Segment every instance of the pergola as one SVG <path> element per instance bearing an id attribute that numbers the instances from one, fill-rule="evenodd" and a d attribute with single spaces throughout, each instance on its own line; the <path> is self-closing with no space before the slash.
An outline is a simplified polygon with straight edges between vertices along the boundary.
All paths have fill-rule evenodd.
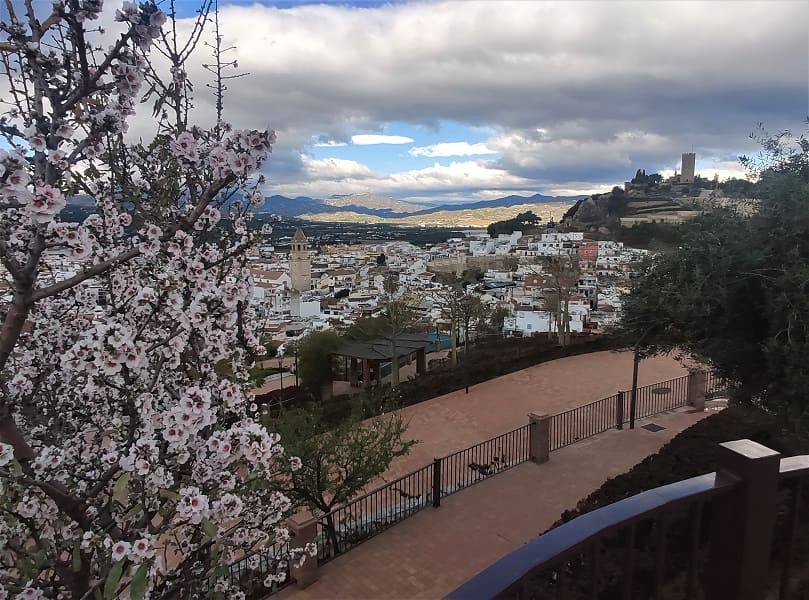
<path id="1" fill-rule="evenodd" d="M 425 334 L 403 334 L 395 338 L 397 360 L 393 361 L 391 339 L 378 338 L 367 341 L 353 341 L 345 342 L 333 355 L 348 358 L 348 381 L 352 387 L 359 387 L 359 374 L 361 368 L 362 376 L 362 387 L 369 387 L 374 380 L 378 383 L 381 379 L 381 367 L 382 363 L 392 362 L 392 368 L 398 368 L 404 362 L 409 362 L 415 355 L 416 365 L 416 373 L 421 376 L 426 370 L 426 353 L 428 348 L 436 345 L 436 341 Z"/>

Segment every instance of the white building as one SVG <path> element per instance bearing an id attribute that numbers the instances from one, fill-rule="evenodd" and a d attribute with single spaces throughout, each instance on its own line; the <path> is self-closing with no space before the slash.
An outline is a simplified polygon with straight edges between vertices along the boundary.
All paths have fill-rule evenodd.
<path id="1" fill-rule="evenodd" d="M 556 332 L 557 328 L 554 315 L 547 311 L 522 310 L 518 305 L 513 315 L 504 319 L 504 332 L 528 336 L 538 333 Z M 570 303 L 568 318 L 571 332 L 576 333 L 582 332 L 589 316 L 589 306 Z"/>

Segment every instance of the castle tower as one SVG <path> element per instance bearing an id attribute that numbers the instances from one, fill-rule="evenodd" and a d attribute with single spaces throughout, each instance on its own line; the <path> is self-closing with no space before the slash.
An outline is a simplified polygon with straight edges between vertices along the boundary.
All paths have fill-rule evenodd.
<path id="1" fill-rule="evenodd" d="M 695 153 L 691 152 L 682 154 L 682 163 L 680 181 L 682 183 L 692 183 L 695 178 Z"/>
<path id="2" fill-rule="evenodd" d="M 292 238 L 292 248 L 289 257 L 289 266 L 292 290 L 299 292 L 308 292 L 311 288 L 311 262 L 308 250 L 308 241 L 301 229 L 299 227 Z"/>

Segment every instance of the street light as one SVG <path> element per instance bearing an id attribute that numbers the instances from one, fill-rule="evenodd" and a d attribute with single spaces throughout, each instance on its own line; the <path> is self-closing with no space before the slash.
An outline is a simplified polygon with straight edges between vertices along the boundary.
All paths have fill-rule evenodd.
<path id="1" fill-rule="evenodd" d="M 282 349 L 277 355 L 279 368 L 280 382 L 280 390 L 281 392 L 280 397 L 283 398 L 283 362 L 284 352 Z"/>
<path id="2" fill-rule="evenodd" d="M 467 395 L 469 392 L 469 330 L 469 323 L 470 317 L 469 313 L 471 305 L 474 301 L 472 297 L 466 294 L 460 301 L 463 310 L 464 326 L 464 353 L 465 391 Z"/>
<path id="3" fill-rule="evenodd" d="M 630 397 L 630 429 L 634 429 L 636 411 L 637 389 L 638 370 L 640 359 L 640 347 L 647 336 L 652 330 L 654 326 L 647 329 L 635 344 L 634 348 L 633 363 L 633 368 L 632 387 Z"/>

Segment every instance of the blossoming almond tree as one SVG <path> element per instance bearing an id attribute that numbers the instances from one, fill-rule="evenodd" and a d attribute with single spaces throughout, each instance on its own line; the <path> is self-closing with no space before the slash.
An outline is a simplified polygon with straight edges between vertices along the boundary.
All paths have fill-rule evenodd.
<path id="1" fill-rule="evenodd" d="M 172 3 L 168 17 L 152 1 L 138 6 L 127 2 L 115 13 L 123 31 L 108 48 L 100 49 L 102 0 L 56 0 L 48 14 L 37 15 L 32 1 L 4 3 L 9 18 L 0 24 L 0 58 L 6 79 L 0 114 L 0 256 L 12 298 L 3 308 L 0 336 L 0 598 L 174 597 L 241 596 L 226 583 L 227 563 L 264 545 L 283 542 L 289 538 L 281 523 L 291 504 L 281 493 L 260 493 L 253 481 L 272 477 L 286 460 L 278 438 L 255 421 L 245 366 L 262 349 L 254 334 L 251 281 L 243 253 L 254 240 L 248 229 L 251 202 L 260 201 L 258 169 L 271 151 L 272 131 L 234 131 L 220 123 L 210 132 L 187 125 L 191 89 L 182 66 L 197 43 L 207 15 L 203 9 L 186 43 L 178 40 Z M 123 137 L 140 93 L 155 97 L 158 134 L 150 144 L 127 144 Z M 95 210 L 80 223 L 62 219 L 66 198 L 80 193 L 94 198 Z M 73 272 L 56 276 L 53 255 L 59 251 Z M 161 79 L 152 48 L 160 62 L 170 64 L 170 78 Z M 225 361 L 235 376 L 221 377 L 215 368 Z"/>

